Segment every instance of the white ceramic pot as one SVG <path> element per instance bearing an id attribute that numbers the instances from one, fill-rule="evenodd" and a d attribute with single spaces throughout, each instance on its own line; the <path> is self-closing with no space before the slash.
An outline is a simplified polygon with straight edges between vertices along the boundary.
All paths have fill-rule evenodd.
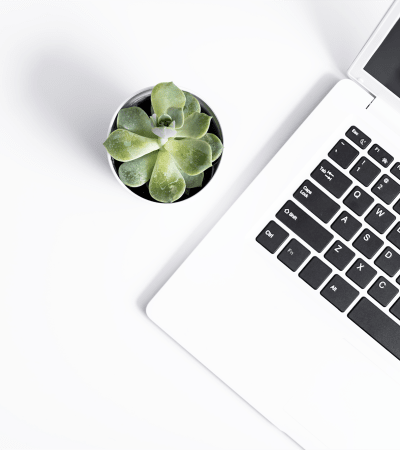
<path id="1" fill-rule="evenodd" d="M 150 98 L 153 87 L 148 87 L 137 92 L 122 104 L 116 111 L 112 118 L 108 131 L 107 136 L 117 128 L 116 123 L 117 115 L 121 109 L 134 106 L 138 106 L 145 110 L 147 114 L 151 115 L 151 103 Z M 126 186 L 120 179 L 118 175 L 118 167 L 120 166 L 121 162 L 115 160 L 107 153 L 110 168 L 118 182 L 123 188 L 132 194 L 140 197 L 148 201 L 159 203 L 150 196 L 147 184 L 140 187 L 134 188 Z M 215 174 L 220 163 L 223 154 L 213 163 L 211 167 L 204 172 L 204 177 L 203 186 L 199 188 L 193 188 L 188 190 L 189 192 L 183 194 L 182 197 L 173 203 L 178 203 L 192 197 L 202 190 L 208 185 Z M 200 104 L 202 112 L 212 116 L 209 132 L 214 133 L 223 143 L 223 139 L 221 127 L 217 118 L 211 109 L 203 100 L 196 96 Z"/>

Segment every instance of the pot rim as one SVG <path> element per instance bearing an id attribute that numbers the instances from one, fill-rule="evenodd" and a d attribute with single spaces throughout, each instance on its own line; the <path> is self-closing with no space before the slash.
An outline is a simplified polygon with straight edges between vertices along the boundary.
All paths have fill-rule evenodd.
<path id="1" fill-rule="evenodd" d="M 193 199 L 194 198 L 198 198 L 199 194 L 204 191 L 205 186 L 193 196 L 182 201 L 169 203 L 156 201 L 150 201 L 144 198 L 132 191 L 122 182 L 117 173 L 113 165 L 112 159 L 111 155 L 107 151 L 107 157 L 111 171 L 118 182 L 124 189 L 126 191 L 145 202 L 148 204 L 154 203 L 155 204 L 185 204 L 185 200 Z M 139 90 L 122 102 L 113 115 L 109 125 L 106 138 L 108 137 L 114 124 L 116 118 L 119 112 L 127 102 L 133 98 L 142 94 L 149 90 L 149 95 L 154 87 L 155 86 L 150 86 Z M 216 116 L 210 107 L 206 103 L 206 105 L 213 114 L 213 117 L 219 125 L 219 121 Z M 219 126 L 222 140 L 223 140 L 222 130 L 220 126 Z M 196 96 L 205 104 L 205 103 L 201 98 Z M 182 89 L 188 92 L 191 92 L 186 89 Z M 222 155 L 221 153 L 220 157 L 221 159 Z"/>

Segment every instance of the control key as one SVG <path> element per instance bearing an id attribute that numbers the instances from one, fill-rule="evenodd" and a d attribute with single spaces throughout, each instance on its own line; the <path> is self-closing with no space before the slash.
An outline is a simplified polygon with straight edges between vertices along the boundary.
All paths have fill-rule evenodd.
<path id="1" fill-rule="evenodd" d="M 271 253 L 275 253 L 278 248 L 279 248 L 289 235 L 285 230 L 273 221 L 270 221 L 257 237 L 256 240 L 260 244 Z"/>

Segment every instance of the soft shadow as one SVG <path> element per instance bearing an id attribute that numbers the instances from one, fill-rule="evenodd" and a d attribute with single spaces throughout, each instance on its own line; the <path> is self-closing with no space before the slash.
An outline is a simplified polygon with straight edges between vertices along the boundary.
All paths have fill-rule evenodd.
<path id="1" fill-rule="evenodd" d="M 86 155 L 97 165 L 109 171 L 103 145 L 111 118 L 119 104 L 127 97 L 127 93 L 118 88 L 118 84 L 102 75 L 102 67 L 96 67 L 95 61 L 87 54 L 79 53 L 67 48 L 45 50 L 34 58 L 32 64 L 26 71 L 27 82 L 25 98 L 25 107 L 30 108 L 35 115 L 43 121 L 43 127 L 50 127 L 56 130 L 61 140 L 65 137 L 77 139 L 78 143 L 77 147 L 71 147 L 71 151 L 79 152 L 81 158 L 86 153 L 82 153 L 82 147 L 87 151 Z"/>
<path id="2" fill-rule="evenodd" d="M 142 292 L 136 300 L 136 303 L 140 310 L 145 313 L 146 306 L 149 302 L 179 267 L 216 223 L 248 186 L 307 117 L 335 84 L 339 80 L 333 76 L 327 74 L 322 77 L 310 91 L 304 96 L 302 101 L 298 104 L 280 126 L 254 159 L 249 163 L 238 180 L 232 180 L 232 186 L 227 190 L 227 194 L 224 197 L 224 203 L 216 206 L 214 210 L 207 215 L 204 220 L 181 246 L 163 268 L 154 277 L 154 278 L 147 288 Z"/>

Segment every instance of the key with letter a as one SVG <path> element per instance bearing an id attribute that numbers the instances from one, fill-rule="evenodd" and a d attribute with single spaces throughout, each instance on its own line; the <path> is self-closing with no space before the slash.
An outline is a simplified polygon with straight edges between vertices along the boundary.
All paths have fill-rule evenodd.
<path id="1" fill-rule="evenodd" d="M 361 227 L 361 223 L 357 220 L 350 214 L 344 211 L 340 215 L 335 221 L 332 225 L 331 228 L 338 233 L 341 237 L 347 241 L 353 238 L 356 233 Z"/>

